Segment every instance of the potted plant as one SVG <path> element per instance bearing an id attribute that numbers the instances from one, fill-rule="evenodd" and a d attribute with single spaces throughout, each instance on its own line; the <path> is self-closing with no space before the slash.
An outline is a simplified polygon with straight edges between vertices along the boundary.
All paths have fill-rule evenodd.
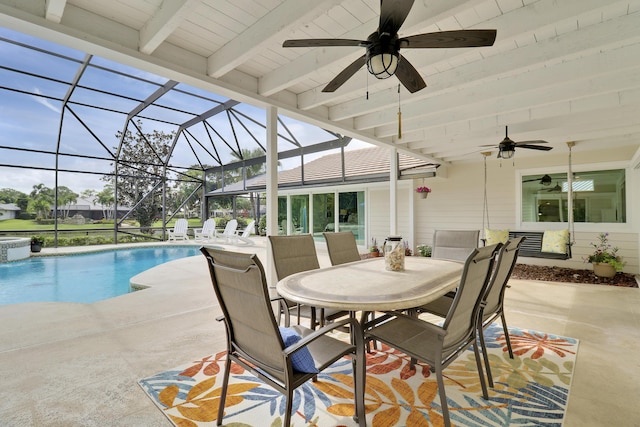
<path id="1" fill-rule="evenodd" d="M 433 248 L 429 245 L 423 244 L 417 246 L 418 251 L 420 254 L 420 256 L 427 257 L 431 257 L 432 249 Z"/>
<path id="2" fill-rule="evenodd" d="M 40 235 L 35 235 L 31 237 L 31 249 L 30 247 L 31 252 L 40 252 L 44 243 L 44 237 Z"/>
<path id="3" fill-rule="evenodd" d="M 378 257 L 379 255 L 379 250 L 376 239 L 372 237 L 371 241 L 371 245 L 369 248 L 370 256 L 373 257 Z"/>
<path id="4" fill-rule="evenodd" d="M 416 192 L 419 194 L 421 198 L 426 198 L 428 195 L 432 190 L 428 187 L 424 186 L 421 186 L 416 188 Z"/>
<path id="5" fill-rule="evenodd" d="M 592 241 L 591 246 L 595 249 L 593 253 L 586 258 L 586 262 L 592 263 L 595 276 L 604 277 L 610 278 L 615 276 L 616 272 L 622 271 L 624 264 L 622 257 L 618 255 L 619 247 L 613 247 L 608 241 L 608 233 L 600 233 L 598 236 L 598 242 L 594 243 Z"/>

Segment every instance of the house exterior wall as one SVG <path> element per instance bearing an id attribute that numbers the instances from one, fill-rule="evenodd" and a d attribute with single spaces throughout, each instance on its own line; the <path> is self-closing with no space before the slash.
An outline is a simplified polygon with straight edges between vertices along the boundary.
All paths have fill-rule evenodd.
<path id="1" fill-rule="evenodd" d="M 390 206 L 389 183 L 377 184 L 369 189 L 367 194 L 368 198 L 369 223 L 368 227 L 369 235 L 368 243 L 371 244 L 371 238 L 376 238 L 379 247 L 382 248 L 384 241 L 390 234 Z M 397 201 L 398 210 L 396 214 L 397 222 L 396 235 L 400 236 L 407 241 L 413 251 L 415 247 L 413 231 L 413 225 L 411 220 L 410 199 L 413 197 L 411 183 L 407 181 L 398 182 Z"/>
<path id="2" fill-rule="evenodd" d="M 608 223 L 576 223 L 572 232 L 574 243 L 572 247 L 572 258 L 568 260 L 556 260 L 521 257 L 518 262 L 527 264 L 550 265 L 582 269 L 590 267 L 583 259 L 592 252 L 591 242 L 595 242 L 599 233 L 608 231 L 611 244 L 620 247 L 620 253 L 626 263 L 624 272 L 639 274 L 640 220 L 640 172 L 630 161 L 635 152 L 631 149 L 587 151 L 581 152 L 578 144 L 572 151 L 573 171 L 586 170 L 626 168 L 627 174 L 627 220 L 626 224 Z M 483 236 L 483 222 L 484 166 L 481 160 L 477 162 L 450 164 L 446 178 L 430 178 L 426 184 L 434 190 L 427 199 L 416 200 L 415 217 L 417 243 L 431 244 L 434 229 L 480 229 Z M 567 227 L 566 223 L 521 223 L 519 185 L 522 175 L 567 171 L 569 149 L 545 152 L 544 156 L 518 157 L 518 150 L 513 160 L 499 160 L 493 156 L 487 159 L 487 202 L 489 214 L 489 223 L 492 229 L 530 230 L 563 229 Z"/>

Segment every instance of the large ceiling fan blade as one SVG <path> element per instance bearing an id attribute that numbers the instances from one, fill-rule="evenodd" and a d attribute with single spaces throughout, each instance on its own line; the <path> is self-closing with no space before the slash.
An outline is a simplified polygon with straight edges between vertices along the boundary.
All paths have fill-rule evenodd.
<path id="1" fill-rule="evenodd" d="M 398 66 L 395 73 L 396 76 L 409 92 L 412 93 L 416 92 L 426 87 L 426 84 L 418 72 L 409 62 L 405 57 L 400 57 L 400 59 L 398 62 Z"/>
<path id="2" fill-rule="evenodd" d="M 451 48 L 474 47 L 492 46 L 494 44 L 497 32 L 494 30 L 456 30 L 452 31 L 446 31 L 420 34 L 402 38 L 399 40 L 401 48 Z"/>
<path id="3" fill-rule="evenodd" d="M 381 0 L 379 28 L 378 29 L 379 34 L 387 33 L 391 36 L 395 36 L 407 17 L 413 5 L 414 0 Z"/>
<path id="4" fill-rule="evenodd" d="M 554 147 L 543 146 L 527 144 L 519 144 L 515 146 L 518 148 L 534 149 L 537 150 L 548 151 L 552 149 Z"/>
<path id="5" fill-rule="evenodd" d="M 523 145 L 540 144 L 548 144 L 548 141 L 542 140 L 530 140 L 526 141 L 521 141 L 515 142 L 515 145 L 519 147 Z"/>
<path id="6" fill-rule="evenodd" d="M 321 47 L 344 46 L 367 46 L 369 42 L 360 40 L 346 39 L 293 39 L 289 40 L 285 40 L 283 43 L 283 47 Z"/>
<path id="7" fill-rule="evenodd" d="M 332 80 L 325 87 L 321 92 L 333 92 L 337 89 L 342 85 L 360 69 L 366 62 L 366 54 L 360 57 L 353 62 L 342 71 Z"/>

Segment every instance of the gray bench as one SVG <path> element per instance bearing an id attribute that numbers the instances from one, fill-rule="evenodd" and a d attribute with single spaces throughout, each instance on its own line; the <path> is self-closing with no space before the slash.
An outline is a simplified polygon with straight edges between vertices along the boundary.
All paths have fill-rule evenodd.
<path id="1" fill-rule="evenodd" d="M 519 256 L 541 258 L 565 260 L 571 258 L 571 251 L 570 236 L 566 246 L 566 253 L 558 253 L 542 252 L 542 241 L 544 233 L 543 231 L 509 231 L 509 239 L 520 237 L 525 237 L 525 238 L 520 247 L 519 252 Z"/>

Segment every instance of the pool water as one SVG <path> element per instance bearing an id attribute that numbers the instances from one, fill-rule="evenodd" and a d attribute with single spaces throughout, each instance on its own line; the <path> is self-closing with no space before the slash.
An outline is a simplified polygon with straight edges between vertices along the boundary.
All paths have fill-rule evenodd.
<path id="1" fill-rule="evenodd" d="M 68 302 L 91 303 L 131 292 L 130 278 L 141 272 L 168 261 L 190 256 L 200 255 L 199 246 L 170 246 L 166 247 L 153 247 L 120 249 L 75 255 L 34 257 L 28 259 L 6 263 L 0 263 L 0 305 L 4 305 L 28 302 Z"/>

